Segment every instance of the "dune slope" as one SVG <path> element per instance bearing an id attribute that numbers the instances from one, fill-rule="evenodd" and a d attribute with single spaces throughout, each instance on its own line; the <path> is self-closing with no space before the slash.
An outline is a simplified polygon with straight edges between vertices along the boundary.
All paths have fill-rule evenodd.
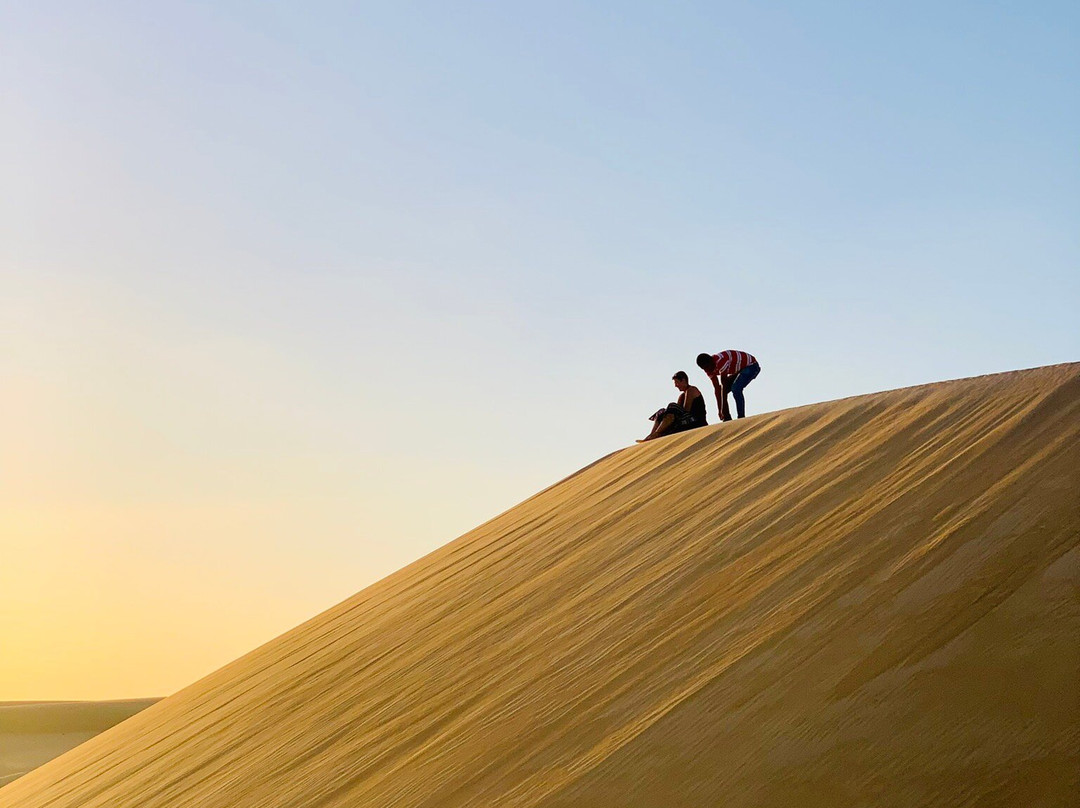
<path id="1" fill-rule="evenodd" d="M 137 699 L 133 700 L 91 702 L 0 702 L 0 786 L 12 781 L 155 703 L 159 699 Z"/>
<path id="2" fill-rule="evenodd" d="M 899 390 L 773 413 L 629 448 L 607 457 L 204 679 L 0 790 L 2 808 L 357 806 L 613 806 L 1064 805 L 1075 799 L 1080 777 L 1080 365 L 1071 364 Z"/>

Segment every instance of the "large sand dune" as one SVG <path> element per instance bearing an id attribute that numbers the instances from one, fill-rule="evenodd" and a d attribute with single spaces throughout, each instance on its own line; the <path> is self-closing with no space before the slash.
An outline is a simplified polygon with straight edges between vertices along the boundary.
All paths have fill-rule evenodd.
<path id="1" fill-rule="evenodd" d="M 442 806 L 1046 806 L 1077 805 L 1080 767 L 1080 365 L 1072 364 L 906 389 L 769 414 L 629 448 L 600 461 L 188 688 L 0 790 L 3 808 Z"/>
<path id="2" fill-rule="evenodd" d="M 0 702 L 0 786 L 12 781 L 148 707 L 159 699 L 136 699 L 131 700 L 88 702 Z"/>

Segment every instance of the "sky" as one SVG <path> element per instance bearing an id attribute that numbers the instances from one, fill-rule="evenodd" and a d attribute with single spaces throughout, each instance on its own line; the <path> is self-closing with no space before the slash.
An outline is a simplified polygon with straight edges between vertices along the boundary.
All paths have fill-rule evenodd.
<path id="1" fill-rule="evenodd" d="M 763 372 L 745 392 L 750 415 L 880 390 L 1080 359 L 1080 5 L 1068 2 L 521 2 L 270 3 L 0 2 L 0 700 L 129 698 L 170 694 L 648 431 L 647 415 L 674 398 L 670 375 L 681 368 L 709 394 L 693 357 L 733 347 L 755 354 Z"/>

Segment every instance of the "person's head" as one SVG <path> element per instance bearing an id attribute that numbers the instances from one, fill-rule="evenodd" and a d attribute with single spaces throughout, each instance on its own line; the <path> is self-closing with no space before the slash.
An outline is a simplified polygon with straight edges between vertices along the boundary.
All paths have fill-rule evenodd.
<path id="1" fill-rule="evenodd" d="M 711 373 L 715 367 L 715 362 L 713 356 L 707 353 L 702 353 L 697 356 L 696 361 L 697 366 L 707 373 Z"/>
<path id="2" fill-rule="evenodd" d="M 688 375 L 683 371 L 678 371 L 673 375 L 672 379 L 677 389 L 681 392 L 685 391 L 689 386 Z"/>

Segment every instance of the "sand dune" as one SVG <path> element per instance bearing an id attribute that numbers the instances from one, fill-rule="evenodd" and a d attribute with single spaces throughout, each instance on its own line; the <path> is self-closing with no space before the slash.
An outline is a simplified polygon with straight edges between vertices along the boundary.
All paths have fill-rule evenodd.
<path id="1" fill-rule="evenodd" d="M 0 702 L 0 785 L 6 784 L 108 729 L 158 701 L 158 699 L 139 699 L 133 700 L 90 702 Z"/>
<path id="2" fill-rule="evenodd" d="M 1080 365 L 1072 364 L 893 391 L 774 413 L 635 446 L 607 457 L 208 677 L 0 790 L 2 808 L 441 806 L 1051 806 L 1076 805 L 1080 780 Z"/>

